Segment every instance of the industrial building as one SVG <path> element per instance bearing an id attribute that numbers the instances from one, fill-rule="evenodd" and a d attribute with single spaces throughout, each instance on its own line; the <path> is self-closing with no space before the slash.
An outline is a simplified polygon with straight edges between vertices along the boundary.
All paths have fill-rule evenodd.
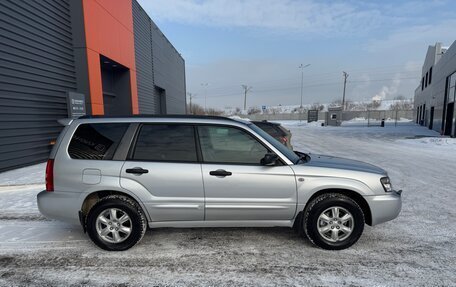
<path id="1" fill-rule="evenodd" d="M 420 84 L 415 91 L 415 97 L 414 101 L 416 114 L 416 123 L 420 124 L 436 131 L 444 135 L 455 137 L 456 133 L 455 91 L 456 75 L 456 41 L 449 47 L 444 47 L 441 43 L 437 43 L 433 46 L 429 46 L 423 66 Z"/>
<path id="2" fill-rule="evenodd" d="M 63 128 L 57 123 L 58 119 L 85 114 L 94 115 L 173 114 L 186 113 L 185 61 L 142 8 L 136 0 L 1 0 L 0 5 L 0 171 L 40 162 L 46 160 L 53 142 Z"/>

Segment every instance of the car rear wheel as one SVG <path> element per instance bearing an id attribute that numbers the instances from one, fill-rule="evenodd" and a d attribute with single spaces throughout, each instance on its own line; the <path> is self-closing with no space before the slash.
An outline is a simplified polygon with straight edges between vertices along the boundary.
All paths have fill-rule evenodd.
<path id="1" fill-rule="evenodd" d="M 303 229 L 308 238 L 315 244 L 323 249 L 334 250 L 339 250 L 347 248 L 356 243 L 362 234 L 365 222 L 363 212 L 359 205 L 352 199 L 344 195 L 336 193 L 330 193 L 321 195 L 312 200 L 304 212 L 303 225 Z"/>
<path id="2" fill-rule="evenodd" d="M 144 235 L 147 228 L 145 218 L 141 208 L 137 203 L 125 196 L 112 195 L 100 199 L 90 210 L 87 217 L 87 231 L 89 236 L 94 243 L 101 248 L 110 251 L 120 251 L 129 249 L 138 243 Z"/>

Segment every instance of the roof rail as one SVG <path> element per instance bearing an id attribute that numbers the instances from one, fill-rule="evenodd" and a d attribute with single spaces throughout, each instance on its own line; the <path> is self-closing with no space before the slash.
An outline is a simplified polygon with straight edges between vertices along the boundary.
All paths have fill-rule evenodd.
<path id="1" fill-rule="evenodd" d="M 186 119 L 184 118 L 193 119 L 211 119 L 226 120 L 235 121 L 235 120 L 230 118 L 221 116 L 201 115 L 169 115 L 171 114 L 163 115 L 157 115 L 142 114 L 138 115 L 134 115 L 116 116 L 94 115 L 87 115 L 79 117 L 78 119 L 86 119 L 107 118 L 169 118 Z"/>

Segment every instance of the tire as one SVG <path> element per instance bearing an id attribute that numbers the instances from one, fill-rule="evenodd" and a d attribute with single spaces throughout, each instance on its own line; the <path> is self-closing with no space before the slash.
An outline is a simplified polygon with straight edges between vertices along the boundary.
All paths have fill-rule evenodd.
<path id="1" fill-rule="evenodd" d="M 312 200 L 306 208 L 304 212 L 304 216 L 302 226 L 304 232 L 311 242 L 321 248 L 329 250 L 340 250 L 345 249 L 355 244 L 363 233 L 365 221 L 363 212 L 359 205 L 352 199 L 344 195 L 337 193 L 327 193 L 319 196 Z"/>
<path id="2" fill-rule="evenodd" d="M 118 195 L 111 195 L 102 198 L 92 207 L 88 213 L 86 224 L 87 226 L 87 232 L 91 240 L 99 247 L 105 250 L 112 251 L 121 251 L 126 250 L 134 246 L 141 240 L 145 233 L 147 228 L 147 222 L 140 206 L 134 201 L 127 197 Z"/>

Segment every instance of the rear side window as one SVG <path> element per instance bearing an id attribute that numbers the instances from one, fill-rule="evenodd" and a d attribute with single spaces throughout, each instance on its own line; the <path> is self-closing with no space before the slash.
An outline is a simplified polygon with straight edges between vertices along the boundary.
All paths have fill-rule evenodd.
<path id="1" fill-rule="evenodd" d="M 111 160 L 123 136 L 129 125 L 128 123 L 98 123 L 96 124 L 81 124 L 77 129 L 73 136 L 68 149 L 68 152 L 71 158 L 76 159 L 101 160 Z"/>
<path id="2" fill-rule="evenodd" d="M 197 162 L 197 153 L 193 127 L 186 125 L 149 124 L 142 126 L 138 135 L 135 147 L 133 151 L 132 160 L 151 161 L 186 162 Z"/>
<path id="3" fill-rule="evenodd" d="M 277 126 L 269 124 L 255 123 L 255 125 L 256 125 L 269 134 L 275 137 L 282 136 L 283 136 L 283 131 L 280 130 Z"/>

